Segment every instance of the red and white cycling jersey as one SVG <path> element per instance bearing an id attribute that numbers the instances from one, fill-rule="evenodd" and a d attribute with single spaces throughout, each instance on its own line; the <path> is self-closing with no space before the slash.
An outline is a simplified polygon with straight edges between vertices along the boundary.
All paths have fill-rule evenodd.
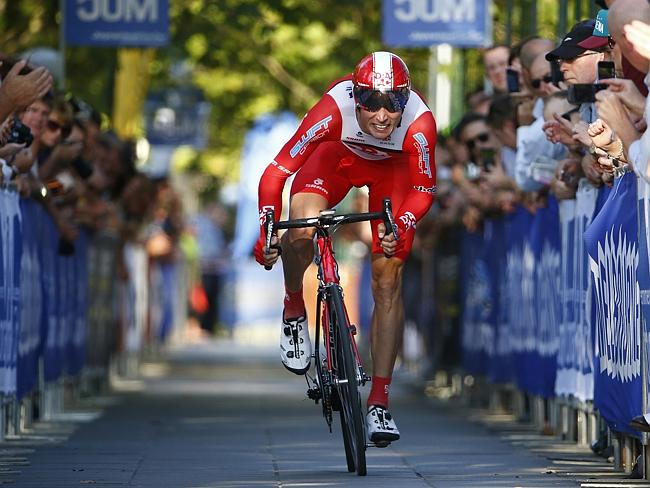
<path id="1" fill-rule="evenodd" d="M 437 132 L 433 114 L 417 92 L 412 90 L 399 125 L 387 139 L 381 140 L 363 132 L 358 125 L 351 75 L 334 82 L 315 106 L 307 113 L 296 132 L 284 146 L 262 175 L 259 186 L 260 224 L 266 211 L 273 209 L 278 219 L 281 212 L 281 196 L 286 179 L 295 173 L 304 165 L 319 143 L 327 141 L 339 141 L 356 156 L 370 161 L 384 161 L 388 165 L 393 161 L 408 159 L 408 168 L 412 185 L 399 209 L 394 209 L 396 220 L 402 231 L 409 230 L 428 210 L 432 204 L 435 191 L 435 167 L 434 154 Z"/>

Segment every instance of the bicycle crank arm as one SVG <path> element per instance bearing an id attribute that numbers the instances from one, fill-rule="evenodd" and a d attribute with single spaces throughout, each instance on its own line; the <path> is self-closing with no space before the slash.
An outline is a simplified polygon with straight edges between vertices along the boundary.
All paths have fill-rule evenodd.
<path id="1" fill-rule="evenodd" d="M 380 441 L 378 442 L 370 443 L 366 443 L 366 448 L 372 447 L 379 448 L 385 448 L 389 446 L 390 446 L 391 442 L 389 441 Z"/>

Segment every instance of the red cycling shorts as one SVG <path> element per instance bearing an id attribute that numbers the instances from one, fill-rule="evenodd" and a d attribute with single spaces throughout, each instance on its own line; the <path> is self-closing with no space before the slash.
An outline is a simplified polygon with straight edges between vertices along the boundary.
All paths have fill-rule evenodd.
<path id="1" fill-rule="evenodd" d="M 378 212 L 382 210 L 384 197 L 390 197 L 394 213 L 398 210 L 412 187 L 407 157 L 400 155 L 381 160 L 368 160 L 357 155 L 339 141 L 320 142 L 316 149 L 296 174 L 291 187 L 291 196 L 300 193 L 314 193 L 327 198 L 329 208 L 336 206 L 346 195 L 353 186 L 359 188 L 365 186 L 369 187 L 369 212 Z M 405 260 L 411 250 L 414 232 L 408 232 L 399 239 L 405 239 L 395 257 Z M 377 234 L 377 226 L 380 220 L 373 220 L 371 226 L 373 239 L 372 246 L 372 254 L 383 254 Z"/>

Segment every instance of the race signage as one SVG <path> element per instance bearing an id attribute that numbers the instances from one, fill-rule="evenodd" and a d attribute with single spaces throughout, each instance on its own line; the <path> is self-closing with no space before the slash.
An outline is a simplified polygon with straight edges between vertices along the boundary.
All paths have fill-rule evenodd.
<path id="1" fill-rule="evenodd" d="M 64 0 L 64 30 L 66 43 L 77 45 L 133 47 L 157 47 L 166 45 L 169 41 L 169 0 Z"/>
<path id="2" fill-rule="evenodd" d="M 387 45 L 397 47 L 407 47 L 428 46 L 440 44 L 448 44 L 458 47 L 478 47 L 490 45 L 492 41 L 492 20 L 490 10 L 491 0 L 384 0 L 382 18 L 383 25 L 382 40 Z"/>

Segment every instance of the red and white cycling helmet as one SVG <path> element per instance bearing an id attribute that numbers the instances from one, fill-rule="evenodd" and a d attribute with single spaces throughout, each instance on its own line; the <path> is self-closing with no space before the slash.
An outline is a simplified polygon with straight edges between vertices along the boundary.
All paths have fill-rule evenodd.
<path id="1" fill-rule="evenodd" d="M 379 51 L 369 54 L 358 63 L 353 74 L 354 95 L 356 106 L 374 113 L 383 107 L 391 112 L 403 111 L 410 95 L 410 77 L 408 68 L 400 57 L 390 52 Z"/>

